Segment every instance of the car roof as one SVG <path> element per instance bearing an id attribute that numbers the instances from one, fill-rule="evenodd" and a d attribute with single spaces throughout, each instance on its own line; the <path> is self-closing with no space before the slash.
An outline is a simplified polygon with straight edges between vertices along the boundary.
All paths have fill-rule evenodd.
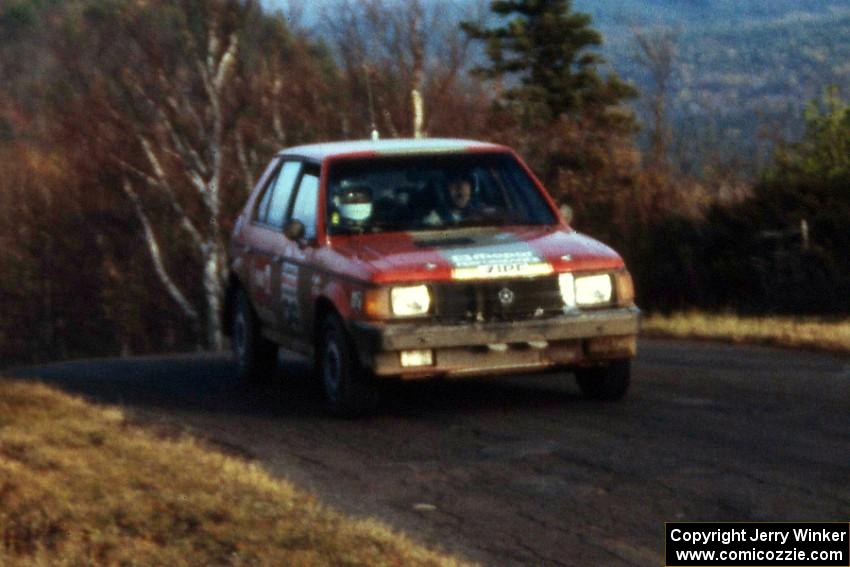
<path id="1" fill-rule="evenodd" d="M 329 157 L 339 157 L 355 155 L 370 156 L 397 154 L 446 153 L 463 153 L 471 151 L 507 151 L 505 146 L 473 140 L 445 138 L 428 138 L 426 139 L 407 139 L 363 140 L 333 142 L 305 145 L 284 149 L 277 155 L 296 155 L 320 161 Z"/>

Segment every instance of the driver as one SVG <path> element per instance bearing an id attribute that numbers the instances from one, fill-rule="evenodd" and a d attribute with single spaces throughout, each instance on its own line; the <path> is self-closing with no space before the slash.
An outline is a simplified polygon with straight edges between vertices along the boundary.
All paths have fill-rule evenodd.
<path id="1" fill-rule="evenodd" d="M 424 219 L 424 223 L 428 225 L 453 224 L 463 221 L 473 216 L 476 211 L 473 201 L 473 180 L 470 174 L 458 172 L 449 177 L 446 188 L 447 204 L 443 207 L 439 206 L 430 212 Z"/>

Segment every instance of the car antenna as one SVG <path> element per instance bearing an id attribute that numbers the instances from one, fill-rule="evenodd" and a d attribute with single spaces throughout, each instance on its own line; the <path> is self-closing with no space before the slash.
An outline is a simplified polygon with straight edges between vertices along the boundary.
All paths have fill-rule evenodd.
<path id="1" fill-rule="evenodd" d="M 377 141 L 381 138 L 377 127 L 374 107 L 374 103 L 370 77 L 371 73 L 368 64 L 364 64 L 364 68 L 366 83 L 368 98 L 368 103 L 371 125 L 371 141 Z"/>

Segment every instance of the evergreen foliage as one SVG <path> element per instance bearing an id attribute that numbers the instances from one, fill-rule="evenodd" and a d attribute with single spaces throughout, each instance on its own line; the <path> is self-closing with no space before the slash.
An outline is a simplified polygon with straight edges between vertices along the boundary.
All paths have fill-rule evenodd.
<path id="1" fill-rule="evenodd" d="M 578 228 L 615 245 L 627 240 L 635 210 L 644 207 L 634 201 L 642 196 L 635 188 L 639 158 L 634 145 L 635 123 L 632 112 L 623 104 L 637 92 L 613 73 L 603 76 L 601 69 L 604 61 L 596 50 L 602 43 L 601 34 L 591 27 L 591 18 L 586 14 L 573 12 L 571 0 L 495 0 L 489 5 L 499 24 L 492 28 L 464 21 L 462 28 L 469 37 L 485 44 L 488 63 L 473 71 L 496 84 L 498 93 L 494 113 L 502 127 L 493 137 L 517 148 L 530 164 L 557 201 L 573 208 Z"/>
<path id="2" fill-rule="evenodd" d="M 850 266 L 847 261 L 850 244 L 850 141 L 850 105 L 842 101 L 835 90 L 829 90 L 822 99 L 810 102 L 805 109 L 806 132 L 800 141 L 777 150 L 773 166 L 755 187 L 752 196 L 733 206 L 714 206 L 701 224 L 679 219 L 664 220 L 652 227 L 646 236 L 647 251 L 668 250 L 666 254 L 655 261 L 651 270 L 637 278 L 644 283 L 645 306 L 675 309 L 694 306 L 756 313 L 845 314 L 850 313 Z M 687 277 L 688 285 L 683 287 L 676 278 Z"/>
<path id="3" fill-rule="evenodd" d="M 850 180 L 850 106 L 842 101 L 836 88 L 830 88 L 820 100 L 811 101 L 806 107 L 804 114 L 806 127 L 806 132 L 802 142 L 779 149 L 776 158 L 776 166 L 767 174 L 766 183 L 779 185 L 791 181 L 807 181 L 817 183 L 832 180 Z"/>
<path id="4" fill-rule="evenodd" d="M 533 106 L 543 113 L 544 121 L 555 119 L 561 115 L 579 115 L 591 109 L 602 109 L 619 104 L 626 99 L 635 96 L 636 91 L 613 74 L 602 78 L 598 68 L 605 61 L 592 49 L 602 45 L 602 34 L 590 27 L 591 19 L 589 15 L 571 11 L 571 0 L 493 0 L 491 10 L 504 22 L 500 27 L 486 28 L 467 22 L 462 23 L 462 29 L 472 38 L 485 42 L 490 65 L 478 68 L 477 72 L 488 79 L 518 80 L 518 85 L 508 87 L 504 92 L 505 99 L 520 106 Z"/>

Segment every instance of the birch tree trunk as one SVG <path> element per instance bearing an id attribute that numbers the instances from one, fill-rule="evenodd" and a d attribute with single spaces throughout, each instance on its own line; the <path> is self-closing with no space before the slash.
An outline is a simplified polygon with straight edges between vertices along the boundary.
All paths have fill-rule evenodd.
<path id="1" fill-rule="evenodd" d="M 113 157 L 125 172 L 123 188 L 143 229 L 145 240 L 157 277 L 205 345 L 212 349 L 221 349 L 223 342 L 221 319 L 222 296 L 226 269 L 224 240 L 220 224 L 222 209 L 222 184 L 225 177 L 226 144 L 231 137 L 238 142 L 225 116 L 225 106 L 235 68 L 239 45 L 235 24 L 244 5 L 237 2 L 219 2 L 212 0 L 205 4 L 205 26 L 201 33 L 194 32 L 190 26 L 192 3 L 181 3 L 184 18 L 181 32 L 186 48 L 169 68 L 169 59 L 156 50 L 161 48 L 142 37 L 136 37 L 140 60 L 130 62 L 121 77 L 127 96 L 138 105 L 138 113 L 153 115 L 152 123 L 142 120 L 132 122 L 127 126 L 134 132 L 143 158 L 141 166 L 117 154 Z M 180 289 L 148 209 L 160 211 L 164 203 L 180 228 L 201 267 L 195 279 L 200 283 L 204 306 L 195 306 L 189 298 L 195 295 Z M 134 182 L 144 186 L 145 192 L 135 190 Z"/>
<path id="2" fill-rule="evenodd" d="M 221 274 L 223 254 L 218 246 L 214 246 L 204 258 L 203 284 L 206 301 L 206 342 L 211 348 L 220 349 L 223 343 L 223 335 L 221 325 L 221 298 L 223 291 L 223 286 Z"/>
<path id="3" fill-rule="evenodd" d="M 413 137 L 418 139 L 424 137 L 424 102 L 423 98 L 425 51 L 422 23 L 423 10 L 418 1 L 411 4 L 407 23 L 409 46 L 412 62 L 412 85 L 411 92 Z"/>

